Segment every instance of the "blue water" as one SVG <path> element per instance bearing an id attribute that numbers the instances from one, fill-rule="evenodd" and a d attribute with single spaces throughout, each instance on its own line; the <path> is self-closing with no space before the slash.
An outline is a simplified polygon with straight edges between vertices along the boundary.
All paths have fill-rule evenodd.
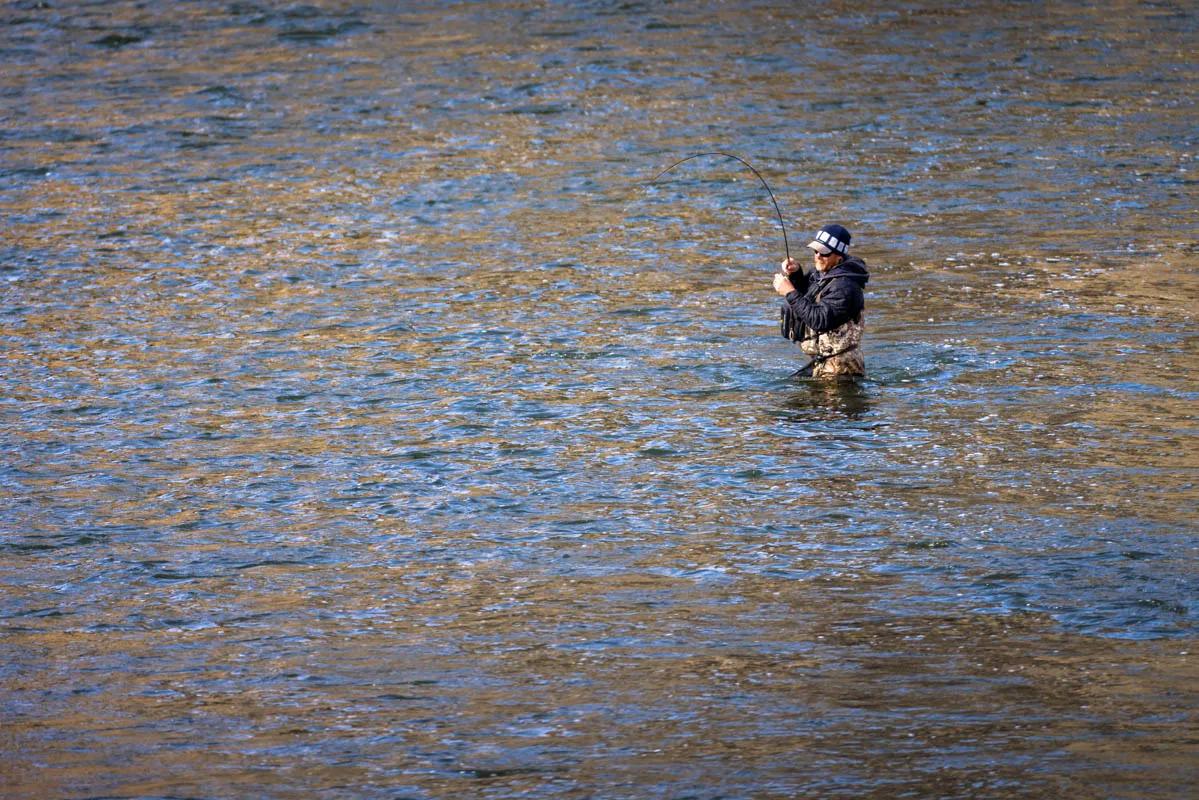
<path id="1" fill-rule="evenodd" d="M 1196 612 L 1195 298 L 1195 12 L 1184 4 L 944 7 L 919 1 L 876 10 L 843 4 L 217 3 L 9 3 L 0 13 L 0 209 L 0 341 L 0 587 L 0 794 L 9 797 L 1185 797 L 1194 779 L 1193 660 Z M 865 381 L 839 387 L 789 377 L 805 359 L 778 334 L 771 272 L 826 221 L 846 224 L 869 267 Z M 771 184 L 785 217 L 787 241 L 759 180 L 730 159 L 693 159 L 649 187 L 644 182 L 678 158 L 717 148 L 746 156 Z"/>

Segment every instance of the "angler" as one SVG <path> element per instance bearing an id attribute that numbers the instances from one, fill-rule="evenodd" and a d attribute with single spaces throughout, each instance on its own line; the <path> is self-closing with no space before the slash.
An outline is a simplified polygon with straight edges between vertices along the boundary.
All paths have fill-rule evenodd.
<path id="1" fill-rule="evenodd" d="M 784 298 L 781 314 L 781 334 L 799 344 L 803 352 L 811 357 L 810 362 L 794 374 L 819 378 L 840 378 L 866 375 L 861 343 L 864 325 L 864 287 L 870 277 L 864 260 L 849 255 L 850 232 L 841 225 L 832 224 L 822 227 L 808 247 L 813 250 L 815 271 L 804 272 L 797 260 L 787 257 L 772 281 L 775 291 Z"/>

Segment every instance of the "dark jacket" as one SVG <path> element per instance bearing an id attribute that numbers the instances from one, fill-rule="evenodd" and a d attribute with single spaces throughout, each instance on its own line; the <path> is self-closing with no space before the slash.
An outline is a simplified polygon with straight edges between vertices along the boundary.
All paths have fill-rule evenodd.
<path id="1" fill-rule="evenodd" d="M 859 319 L 864 307 L 864 287 L 870 277 L 865 264 L 860 258 L 851 256 L 822 275 L 818 272 L 796 273 L 789 276 L 796 289 L 785 296 L 782 311 L 782 335 L 795 341 L 804 337 L 804 326 L 816 333 L 831 331 L 852 320 Z"/>

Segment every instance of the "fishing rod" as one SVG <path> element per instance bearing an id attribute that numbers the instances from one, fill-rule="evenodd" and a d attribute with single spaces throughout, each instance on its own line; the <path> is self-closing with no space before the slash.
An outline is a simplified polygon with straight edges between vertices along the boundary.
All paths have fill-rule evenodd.
<path id="1" fill-rule="evenodd" d="M 717 156 L 736 160 L 749 169 L 760 181 L 768 193 L 777 215 L 780 226 L 782 232 L 786 257 L 790 260 L 789 246 L 783 216 L 772 190 L 760 172 L 742 157 L 729 153 L 718 151 L 712 151 L 693 154 L 672 164 L 647 181 L 645 185 L 651 185 L 664 175 L 682 164 L 694 159 L 709 156 Z"/>

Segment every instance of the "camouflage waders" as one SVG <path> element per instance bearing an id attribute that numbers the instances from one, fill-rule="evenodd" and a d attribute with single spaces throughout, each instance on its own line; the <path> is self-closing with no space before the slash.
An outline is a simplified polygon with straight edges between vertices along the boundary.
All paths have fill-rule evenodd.
<path id="1" fill-rule="evenodd" d="M 864 319 L 860 314 L 858 319 L 850 321 L 831 331 L 816 334 L 810 329 L 805 329 L 805 335 L 799 342 L 804 353 L 812 357 L 812 361 L 796 374 L 809 375 L 815 378 L 828 378 L 846 376 L 865 376 L 864 357 L 860 346 L 864 327 Z"/>
<path id="2" fill-rule="evenodd" d="M 798 343 L 804 353 L 811 357 L 811 361 L 795 373 L 796 376 L 808 376 L 816 378 L 833 378 L 865 375 L 864 357 L 861 348 L 861 342 L 864 329 L 864 315 L 860 312 L 856 319 L 851 320 L 832 330 L 818 334 L 789 313 L 785 305 L 781 310 L 780 328 L 783 336 Z M 820 296 L 819 292 L 815 298 L 818 303 Z"/>

